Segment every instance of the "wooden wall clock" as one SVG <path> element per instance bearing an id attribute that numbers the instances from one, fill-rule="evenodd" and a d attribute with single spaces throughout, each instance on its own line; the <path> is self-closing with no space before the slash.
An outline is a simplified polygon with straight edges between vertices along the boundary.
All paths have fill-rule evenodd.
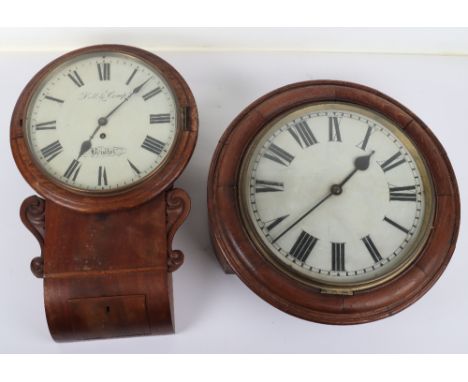
<path id="1" fill-rule="evenodd" d="M 33 196 L 25 200 L 21 208 L 21 218 L 38 240 L 42 250 L 41 256 L 33 259 L 31 269 L 36 276 L 44 279 L 44 291 L 47 320 L 52 337 L 57 341 L 166 333 L 174 332 L 171 273 L 183 263 L 183 252 L 172 249 L 172 238 L 190 210 L 190 199 L 184 190 L 173 188 L 173 184 L 188 163 L 196 142 L 198 126 L 197 108 L 191 91 L 181 75 L 164 60 L 144 50 L 120 45 L 99 45 L 76 50 L 55 60 L 42 69 L 29 83 L 21 94 L 14 111 L 11 124 L 11 145 L 16 164 L 26 180 L 42 197 Z"/>
<path id="2" fill-rule="evenodd" d="M 261 297 L 279 309 L 307 320 L 330 324 L 356 324 L 383 318 L 400 311 L 421 297 L 437 280 L 447 265 L 454 250 L 459 227 L 460 209 L 456 179 L 444 149 L 426 125 L 408 109 L 389 97 L 373 89 L 352 83 L 333 81 L 309 81 L 290 85 L 271 92 L 247 107 L 232 123 L 223 136 L 214 155 L 208 183 L 208 201 L 212 241 L 219 260 L 226 272 L 235 272 L 245 284 Z"/>

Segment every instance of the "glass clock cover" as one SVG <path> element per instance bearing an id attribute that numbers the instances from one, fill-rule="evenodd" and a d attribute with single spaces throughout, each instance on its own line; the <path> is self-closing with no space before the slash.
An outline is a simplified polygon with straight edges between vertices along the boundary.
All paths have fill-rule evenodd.
<path id="1" fill-rule="evenodd" d="M 377 113 L 347 104 L 329 103 L 309 106 L 288 113 L 269 125 L 252 145 L 243 163 L 241 194 L 243 214 L 253 238 L 268 257 L 309 281 L 356 288 L 394 274 L 412 259 L 426 234 L 431 215 L 432 189 L 426 168 L 414 145 L 391 123 Z"/>
<path id="2" fill-rule="evenodd" d="M 106 192 L 123 189 L 139 182 L 159 169 L 171 150 L 177 134 L 177 105 L 175 97 L 162 75 L 152 66 L 140 59 L 124 53 L 103 51 L 85 54 L 72 58 L 51 71 L 39 84 L 29 104 L 25 126 L 28 144 L 36 162 L 47 175 L 59 184 L 83 191 Z"/>

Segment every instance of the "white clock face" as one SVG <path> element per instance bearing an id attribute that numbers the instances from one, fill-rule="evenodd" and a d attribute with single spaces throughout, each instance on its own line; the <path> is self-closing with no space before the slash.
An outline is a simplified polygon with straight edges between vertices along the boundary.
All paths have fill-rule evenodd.
<path id="1" fill-rule="evenodd" d="M 256 240 L 269 256 L 310 280 L 333 285 L 362 285 L 396 272 L 413 258 L 426 233 L 431 212 L 432 190 L 425 166 L 411 142 L 392 124 L 375 113 L 350 105 L 335 103 L 309 106 L 285 116 L 267 128 L 265 133 L 253 144 L 243 164 L 241 198 L 245 218 Z"/>
<path id="2" fill-rule="evenodd" d="M 55 69 L 42 81 L 29 104 L 26 130 L 30 148 L 37 162 L 48 175 L 61 183 L 77 189 L 98 192 L 107 192 L 127 187 L 145 178 L 161 166 L 173 146 L 177 132 L 177 106 L 175 97 L 160 73 L 142 60 L 125 54 L 100 52 L 74 58 Z"/>

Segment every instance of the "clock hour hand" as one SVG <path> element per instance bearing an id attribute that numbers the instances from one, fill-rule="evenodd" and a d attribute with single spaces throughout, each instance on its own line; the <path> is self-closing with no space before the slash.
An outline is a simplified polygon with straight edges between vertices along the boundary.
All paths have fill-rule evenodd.
<path id="1" fill-rule="evenodd" d="M 358 171 L 364 171 L 368 169 L 370 162 L 370 158 L 374 153 L 376 151 L 372 151 L 370 154 L 358 157 L 354 161 L 354 168 L 349 175 L 345 177 L 343 181 L 337 184 L 331 185 L 330 192 L 317 203 L 286 229 L 271 242 L 274 243 L 278 240 L 288 232 L 307 216 L 311 213 L 323 203 L 332 195 L 338 195 L 342 193 L 342 188 L 345 183 L 349 181 L 354 174 Z"/>
<path id="2" fill-rule="evenodd" d="M 92 145 L 92 140 L 101 127 L 107 124 L 107 118 L 99 118 L 98 123 L 98 125 L 93 132 L 88 140 L 83 141 L 81 145 L 79 154 L 77 159 L 78 159 L 84 154 L 91 149 Z"/>
<path id="3" fill-rule="evenodd" d="M 102 126 L 105 126 L 108 122 L 108 118 L 113 114 L 125 103 L 129 100 L 131 96 L 138 93 L 151 78 L 149 78 L 141 84 L 134 88 L 132 92 L 119 104 L 113 109 L 104 117 L 99 118 L 98 125 L 91 135 L 89 139 L 82 142 L 79 154 L 78 159 L 84 154 L 91 149 L 92 145 L 92 140 Z"/>
<path id="4" fill-rule="evenodd" d="M 357 171 L 363 171 L 367 170 L 370 164 L 370 157 L 375 153 L 374 149 L 370 154 L 358 157 L 354 160 L 354 167 L 355 167 L 345 179 L 341 182 L 337 184 L 334 184 L 331 188 L 331 193 L 337 195 L 341 194 L 342 192 L 342 188 L 344 185 L 346 183 L 352 178 Z"/>
<path id="5" fill-rule="evenodd" d="M 77 159 L 78 159 L 91 148 L 92 145 L 90 140 L 85 140 L 81 145 L 79 154 Z"/>

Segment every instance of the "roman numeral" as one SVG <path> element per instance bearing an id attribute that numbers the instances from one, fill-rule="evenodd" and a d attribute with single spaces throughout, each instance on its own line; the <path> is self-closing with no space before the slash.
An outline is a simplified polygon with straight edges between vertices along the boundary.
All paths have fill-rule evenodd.
<path id="1" fill-rule="evenodd" d="M 295 122 L 294 126 L 289 128 L 288 131 L 296 141 L 301 147 L 301 148 L 305 148 L 317 143 L 317 141 L 306 121 L 300 121 L 296 123 Z"/>
<path id="2" fill-rule="evenodd" d="M 59 99 L 51 96 L 46 96 L 43 98 L 59 103 L 64 103 L 64 100 Z"/>
<path id="3" fill-rule="evenodd" d="M 292 256 L 296 259 L 302 262 L 306 261 L 314 247 L 318 239 L 304 231 L 302 231 L 298 238 L 291 249 L 289 253 Z"/>
<path id="4" fill-rule="evenodd" d="M 332 142 L 332 141 L 341 142 L 341 135 L 338 117 L 328 117 L 329 123 L 329 141 Z"/>
<path id="5" fill-rule="evenodd" d="M 376 263 L 382 260 L 382 257 L 376 247 L 369 235 L 367 235 L 361 239 L 365 245 L 375 263 Z"/>
<path id="6" fill-rule="evenodd" d="M 49 162 L 57 156 L 63 151 L 63 148 L 61 144 L 58 140 L 56 140 L 50 144 L 40 150 L 44 158 Z"/>
<path id="7" fill-rule="evenodd" d="M 68 76 L 73 82 L 76 86 L 81 87 L 85 84 L 84 83 L 77 72 L 78 71 L 73 71 L 73 73 L 69 73 Z"/>
<path id="8" fill-rule="evenodd" d="M 369 125 L 365 135 L 364 140 L 356 146 L 364 151 L 365 151 L 370 137 L 373 130 L 374 129 L 370 126 Z"/>
<path id="9" fill-rule="evenodd" d="M 265 223 L 269 223 L 266 227 L 267 230 L 270 231 L 278 225 L 290 215 L 288 214 L 269 221 Z"/>
<path id="10" fill-rule="evenodd" d="M 272 143 L 269 147 L 264 155 L 264 157 L 269 159 L 284 166 L 289 166 L 292 161 L 295 157 L 293 156 L 284 150 Z"/>
<path id="11" fill-rule="evenodd" d="M 256 180 L 256 186 L 255 191 L 256 193 L 269 192 L 273 192 L 284 191 L 284 185 L 282 182 L 266 181 L 260 180 Z"/>
<path id="12" fill-rule="evenodd" d="M 75 181 L 81 168 L 80 162 L 74 159 L 69 166 L 64 174 L 64 177 L 68 179 L 72 178 L 73 181 Z"/>
<path id="13" fill-rule="evenodd" d="M 416 193 L 412 193 L 400 192 L 403 191 L 416 190 L 416 186 L 412 186 L 394 187 L 390 187 L 389 190 L 389 195 L 390 201 L 410 201 L 414 202 L 418 199 Z"/>
<path id="14" fill-rule="evenodd" d="M 386 172 L 400 165 L 405 162 L 405 159 L 401 159 L 400 161 L 395 161 L 402 155 L 400 151 L 399 151 L 393 155 L 388 159 L 381 164 L 380 165 L 383 171 Z"/>
<path id="15" fill-rule="evenodd" d="M 99 166 L 98 175 L 98 186 L 107 186 L 108 184 L 107 177 L 106 168 L 102 166 Z"/>
<path id="16" fill-rule="evenodd" d="M 139 169 L 128 159 L 127 160 L 128 162 L 133 171 L 138 175 L 141 173 Z"/>
<path id="17" fill-rule="evenodd" d="M 105 81 L 110 80 L 110 63 L 97 63 L 97 67 L 100 81 Z"/>
<path id="18" fill-rule="evenodd" d="M 332 241 L 331 245 L 332 255 L 332 270 L 337 272 L 341 272 L 345 271 L 345 243 L 333 243 Z"/>
<path id="19" fill-rule="evenodd" d="M 159 87 L 156 88 L 143 95 L 142 98 L 146 101 L 151 98 L 160 93 L 163 90 Z"/>
<path id="20" fill-rule="evenodd" d="M 126 85 L 129 85 L 136 73 L 137 73 L 138 69 L 134 69 L 134 70 L 131 74 L 126 83 Z"/>
<path id="21" fill-rule="evenodd" d="M 37 131 L 42 130 L 51 130 L 56 129 L 56 121 L 50 121 L 41 123 L 35 125 L 35 127 Z"/>
<path id="22" fill-rule="evenodd" d="M 171 118 L 170 114 L 151 114 L 150 117 L 150 124 L 156 124 L 165 123 L 169 123 Z"/>
<path id="23" fill-rule="evenodd" d="M 409 232 L 409 230 L 395 222 L 389 218 L 385 216 L 383 220 L 385 221 L 396 228 L 400 230 L 406 234 L 410 233 Z"/>
<path id="24" fill-rule="evenodd" d="M 147 135 L 141 147 L 157 155 L 161 153 L 165 146 L 165 143 L 162 142 L 152 137 Z"/>

